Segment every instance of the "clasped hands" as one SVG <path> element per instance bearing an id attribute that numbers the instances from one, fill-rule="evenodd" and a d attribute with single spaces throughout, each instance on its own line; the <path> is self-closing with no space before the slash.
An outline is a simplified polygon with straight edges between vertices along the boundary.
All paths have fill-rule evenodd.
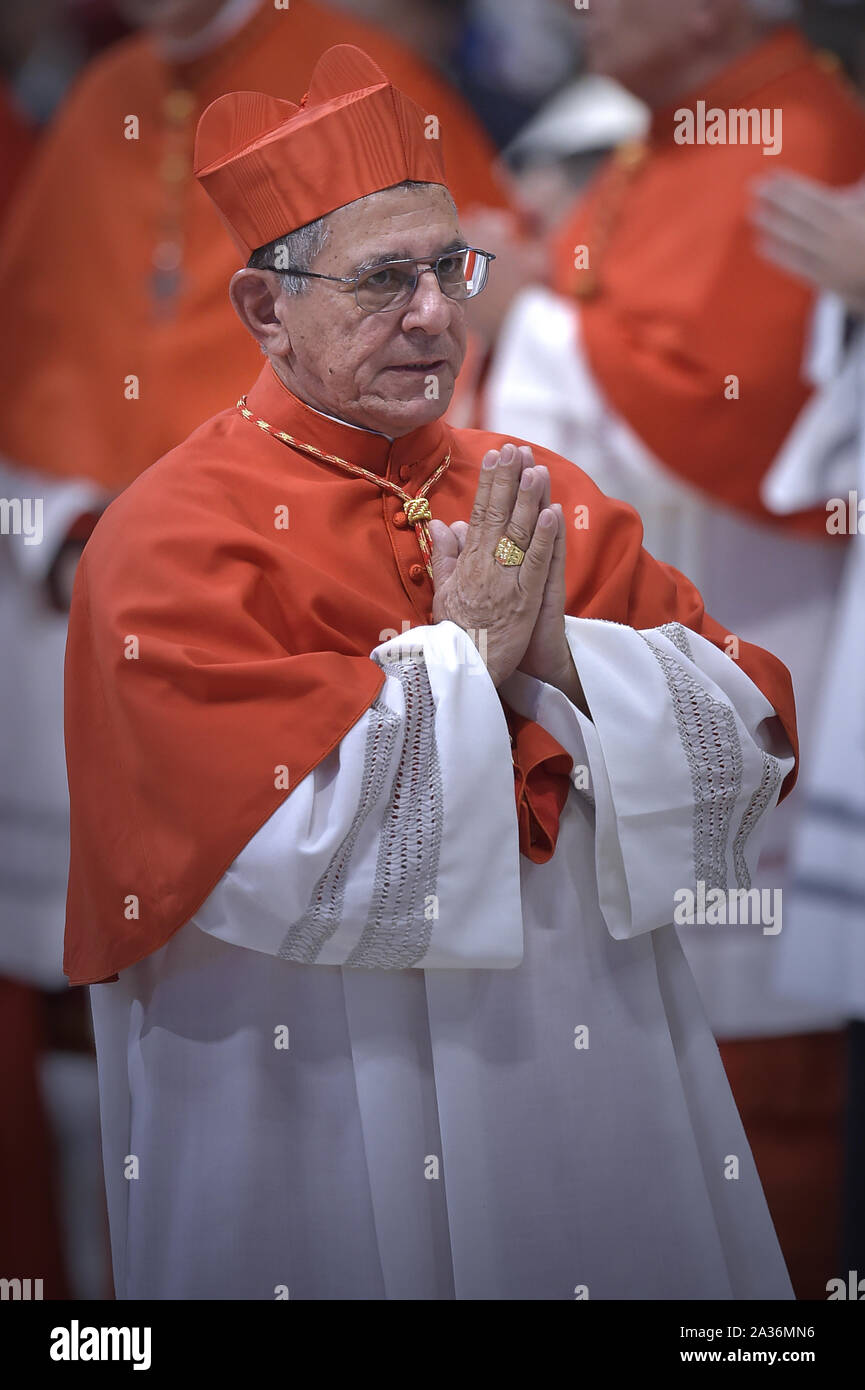
<path id="1" fill-rule="evenodd" d="M 490 450 L 483 459 L 470 520 L 447 524 L 437 519 L 430 522 L 434 592 L 432 622 L 450 620 L 473 635 L 484 632 L 487 670 L 497 688 L 517 669 L 558 688 L 587 714 L 584 696 L 565 635 L 564 611 L 565 601 L 566 524 L 561 504 L 550 505 L 550 478 L 546 466 L 534 464 L 531 448 L 508 443 L 500 451 Z M 496 545 L 505 535 L 526 553 L 521 565 L 504 566 L 494 556 Z"/>

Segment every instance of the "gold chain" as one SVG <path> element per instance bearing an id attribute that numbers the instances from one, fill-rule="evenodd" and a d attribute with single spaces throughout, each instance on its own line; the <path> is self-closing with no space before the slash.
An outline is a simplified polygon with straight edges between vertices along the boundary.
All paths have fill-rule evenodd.
<path id="1" fill-rule="evenodd" d="M 246 397 L 242 396 L 237 403 L 237 408 L 243 417 L 280 442 L 318 459 L 335 465 L 356 476 L 362 477 L 381 489 L 390 491 L 403 501 L 407 522 L 415 528 L 415 533 L 428 575 L 432 581 L 431 549 L 432 545 L 428 522 L 432 519 L 430 504 L 426 494 L 443 474 L 449 465 L 451 458 L 451 449 L 431 476 L 422 486 L 414 498 L 397 484 L 339 456 L 322 451 L 311 445 L 298 440 L 284 431 L 278 431 L 266 421 L 257 417 L 246 405 Z"/>

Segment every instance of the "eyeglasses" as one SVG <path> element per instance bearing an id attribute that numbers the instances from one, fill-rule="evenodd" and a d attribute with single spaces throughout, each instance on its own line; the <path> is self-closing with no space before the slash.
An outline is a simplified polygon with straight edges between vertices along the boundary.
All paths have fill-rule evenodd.
<path id="1" fill-rule="evenodd" d="M 358 308 L 367 313 L 394 311 L 408 304 L 414 295 L 420 275 L 430 270 L 434 271 L 441 292 L 448 298 L 459 301 L 471 298 L 479 294 L 486 284 L 490 262 L 496 258 L 494 254 L 472 247 L 466 247 L 444 253 L 432 261 L 403 259 L 383 263 L 350 277 L 329 276 L 288 267 L 263 267 L 284 274 L 290 274 L 342 283 L 353 287 Z"/>

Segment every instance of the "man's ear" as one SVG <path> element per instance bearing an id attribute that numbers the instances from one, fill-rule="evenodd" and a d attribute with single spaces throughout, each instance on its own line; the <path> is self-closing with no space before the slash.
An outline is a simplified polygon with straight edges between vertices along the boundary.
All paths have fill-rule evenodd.
<path id="1" fill-rule="evenodd" d="M 255 339 L 264 352 L 281 356 L 286 354 L 290 346 L 288 333 L 277 311 L 277 305 L 282 293 L 279 274 L 272 271 L 243 268 L 233 275 L 229 288 L 229 296 L 234 309 L 246 329 Z"/>

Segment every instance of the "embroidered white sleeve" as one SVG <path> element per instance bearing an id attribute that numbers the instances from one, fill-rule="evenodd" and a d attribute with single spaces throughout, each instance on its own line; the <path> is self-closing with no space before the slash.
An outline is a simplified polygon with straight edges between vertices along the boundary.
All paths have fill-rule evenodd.
<path id="1" fill-rule="evenodd" d="M 235 944 L 308 965 L 344 965 L 359 968 L 510 968 L 520 963 L 523 952 L 518 833 L 508 732 L 499 697 L 473 644 L 456 625 L 445 623 L 408 632 L 371 653 L 387 674 L 382 693 L 334 751 L 292 793 L 242 851 L 193 920 L 202 930 Z"/>
<path id="2" fill-rule="evenodd" d="M 596 860 L 601 908 L 610 933 L 617 938 L 629 937 L 672 922 L 679 891 L 750 889 L 765 813 L 774 805 L 794 759 L 770 703 L 731 658 L 701 636 L 672 623 L 643 633 L 619 624 L 566 617 L 566 633 L 593 718 L 589 721 L 557 690 L 517 674 L 502 689 L 503 696 L 523 714 L 543 724 L 572 754 L 575 790 L 588 781 L 595 798 Z"/>

